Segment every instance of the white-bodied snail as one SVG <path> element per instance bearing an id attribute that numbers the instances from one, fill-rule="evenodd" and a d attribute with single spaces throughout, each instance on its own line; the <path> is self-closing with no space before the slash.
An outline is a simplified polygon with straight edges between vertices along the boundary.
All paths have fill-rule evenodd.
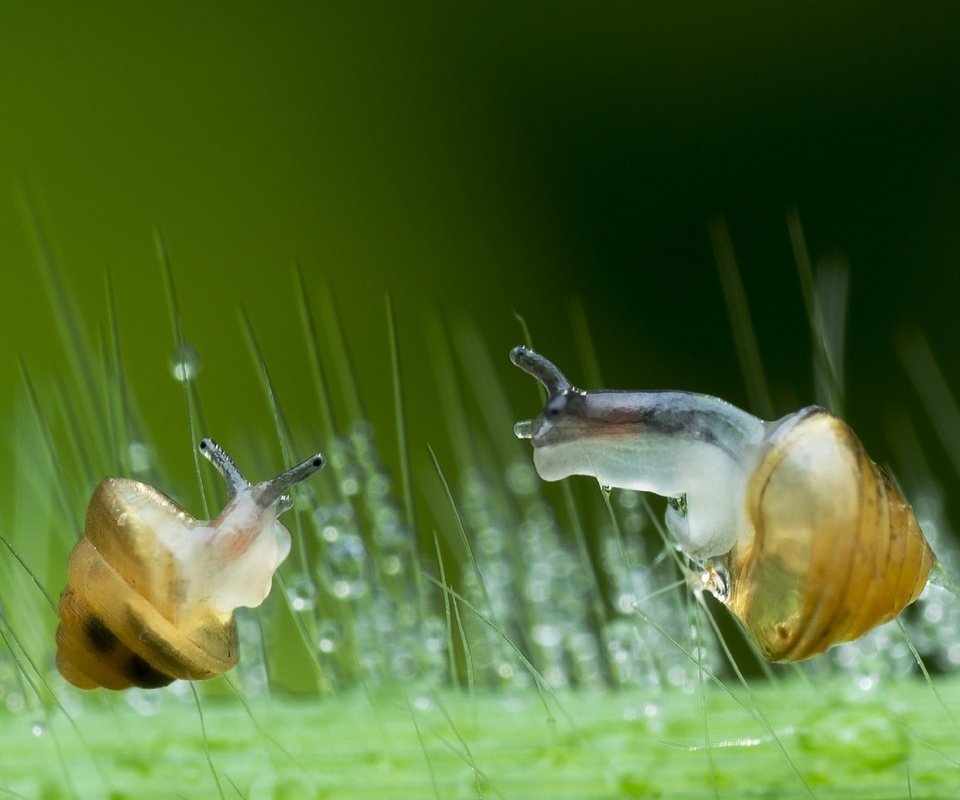
<path id="1" fill-rule="evenodd" d="M 227 454 L 210 439 L 203 439 L 198 447 L 225 478 L 228 504 L 212 521 L 198 521 L 163 493 L 134 479 L 108 478 L 99 483 L 89 503 L 83 535 L 70 555 L 67 586 L 60 597 L 60 624 L 56 632 L 58 669 L 69 682 L 80 688 L 160 687 L 178 679 L 197 680 L 215 677 L 237 664 L 237 635 L 233 612 L 238 606 L 257 607 L 268 595 L 274 573 L 290 551 L 290 533 L 276 518 L 293 504 L 285 491 L 324 466 L 319 453 L 268 481 L 250 485 Z"/>
<path id="2" fill-rule="evenodd" d="M 858 638 L 878 624 L 890 620 L 919 596 L 936 561 L 910 507 L 883 472 L 869 459 L 856 435 L 842 420 L 813 405 L 773 422 L 763 421 L 715 397 L 685 392 L 584 391 L 574 388 L 554 364 L 522 345 L 511 352 L 511 361 L 544 384 L 550 397 L 539 417 L 515 425 L 516 436 L 533 441 L 535 468 L 544 480 L 557 480 L 574 474 L 594 476 L 602 485 L 651 492 L 671 498 L 665 522 L 684 553 L 705 567 L 705 585 L 736 614 L 767 660 L 794 661 L 817 655 L 833 645 Z"/>

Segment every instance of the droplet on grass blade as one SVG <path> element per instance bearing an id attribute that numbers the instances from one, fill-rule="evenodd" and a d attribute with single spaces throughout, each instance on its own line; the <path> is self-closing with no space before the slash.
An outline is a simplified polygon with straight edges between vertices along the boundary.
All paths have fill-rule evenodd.
<path id="1" fill-rule="evenodd" d="M 151 449 L 145 443 L 137 441 L 131 441 L 128 446 L 128 458 L 131 471 L 136 474 L 144 473 L 148 471 L 153 464 L 153 457 Z"/>
<path id="2" fill-rule="evenodd" d="M 338 649 L 342 636 L 341 626 L 336 622 L 332 620 L 325 620 L 320 622 L 318 632 L 318 647 L 320 652 L 328 654 L 332 653 Z"/>
<path id="3" fill-rule="evenodd" d="M 195 380 L 201 369 L 201 361 L 199 353 L 192 344 L 185 342 L 176 349 L 170 360 L 170 370 L 173 377 L 178 383 L 187 383 Z"/>
<path id="4" fill-rule="evenodd" d="M 292 608 L 296 611 L 300 612 L 313 610 L 316 605 L 316 585 L 308 575 L 298 573 L 287 581 L 287 596 Z"/>

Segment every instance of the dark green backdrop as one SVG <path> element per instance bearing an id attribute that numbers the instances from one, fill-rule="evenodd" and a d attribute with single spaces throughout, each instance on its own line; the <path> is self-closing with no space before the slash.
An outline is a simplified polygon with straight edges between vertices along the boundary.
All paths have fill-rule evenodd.
<path id="1" fill-rule="evenodd" d="M 843 254 L 851 263 L 849 414 L 881 459 L 890 449 L 879 421 L 901 406 L 919 417 L 919 406 L 892 344 L 902 326 L 915 323 L 925 330 L 953 383 L 958 379 L 955 308 L 960 240 L 960 5 L 849 3 L 811 8 L 764 4 L 411 4 L 363 6 L 316 3 L 50 3 L 0 8 L 0 265 L 6 301 L 0 321 L 0 400 L 9 409 L 22 355 L 34 374 L 52 375 L 63 362 L 17 199 L 23 185 L 33 197 L 91 330 L 106 325 L 104 274 L 113 280 L 128 371 L 152 431 L 173 465 L 189 465 L 180 391 L 169 375 L 171 336 L 152 232 L 159 227 L 168 241 L 187 335 L 202 354 L 201 391 L 217 437 L 271 430 L 237 320 L 241 304 L 253 321 L 289 413 L 309 425 L 313 399 L 299 388 L 305 349 L 295 310 L 292 269 L 299 262 L 313 288 L 327 282 L 338 299 L 369 411 L 379 429 L 391 424 L 384 294 L 390 291 L 396 304 L 415 460 L 437 427 L 432 365 L 424 356 L 431 315 L 476 321 L 502 362 L 502 377 L 521 414 L 531 414 L 532 389 L 505 357 L 520 336 L 512 311 L 525 315 L 538 345 L 579 379 L 569 315 L 571 299 L 581 299 L 609 386 L 667 386 L 712 392 L 746 403 L 706 226 L 714 213 L 727 216 L 779 411 L 812 400 L 809 338 L 784 220 L 786 207 L 798 207 L 815 258 Z"/>

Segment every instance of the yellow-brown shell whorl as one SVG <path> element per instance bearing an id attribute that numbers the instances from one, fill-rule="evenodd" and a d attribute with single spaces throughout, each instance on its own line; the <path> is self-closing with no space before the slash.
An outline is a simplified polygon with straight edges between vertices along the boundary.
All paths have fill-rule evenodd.
<path id="1" fill-rule="evenodd" d="M 56 633 L 58 670 L 69 682 L 81 688 L 123 689 L 133 685 L 152 689 L 178 679 L 198 680 L 217 676 L 235 665 L 238 655 L 236 626 L 233 617 L 200 612 L 184 615 L 178 601 L 177 565 L 168 549 L 158 542 L 151 528 L 157 514 L 177 516 L 188 529 L 197 522 L 163 493 L 139 481 L 107 478 L 97 487 L 88 508 L 84 533 L 71 554 L 68 569 L 68 585 L 60 597 L 60 624 Z"/>
<path id="2" fill-rule="evenodd" d="M 725 560 L 729 571 L 728 607 L 738 616 L 765 657 L 772 661 L 795 661 L 812 657 L 834 645 L 860 637 L 875 626 L 891 619 L 920 595 L 936 559 L 916 521 L 913 511 L 882 471 L 870 460 L 853 431 L 841 419 L 813 406 L 783 420 L 769 437 L 769 447 L 754 473 L 746 491 L 747 516 L 754 533 L 739 540 Z"/>

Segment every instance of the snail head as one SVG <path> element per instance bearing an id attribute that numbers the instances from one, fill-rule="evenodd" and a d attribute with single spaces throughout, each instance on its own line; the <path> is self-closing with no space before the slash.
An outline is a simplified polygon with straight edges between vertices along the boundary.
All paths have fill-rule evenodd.
<path id="1" fill-rule="evenodd" d="M 514 427 L 514 434 L 521 439 L 530 439 L 536 449 L 575 437 L 588 419 L 587 394 L 575 387 L 553 363 L 538 353 L 522 345 L 514 348 L 510 354 L 511 362 L 541 382 L 547 392 L 547 400 L 542 412 L 536 418 L 518 422 Z"/>

